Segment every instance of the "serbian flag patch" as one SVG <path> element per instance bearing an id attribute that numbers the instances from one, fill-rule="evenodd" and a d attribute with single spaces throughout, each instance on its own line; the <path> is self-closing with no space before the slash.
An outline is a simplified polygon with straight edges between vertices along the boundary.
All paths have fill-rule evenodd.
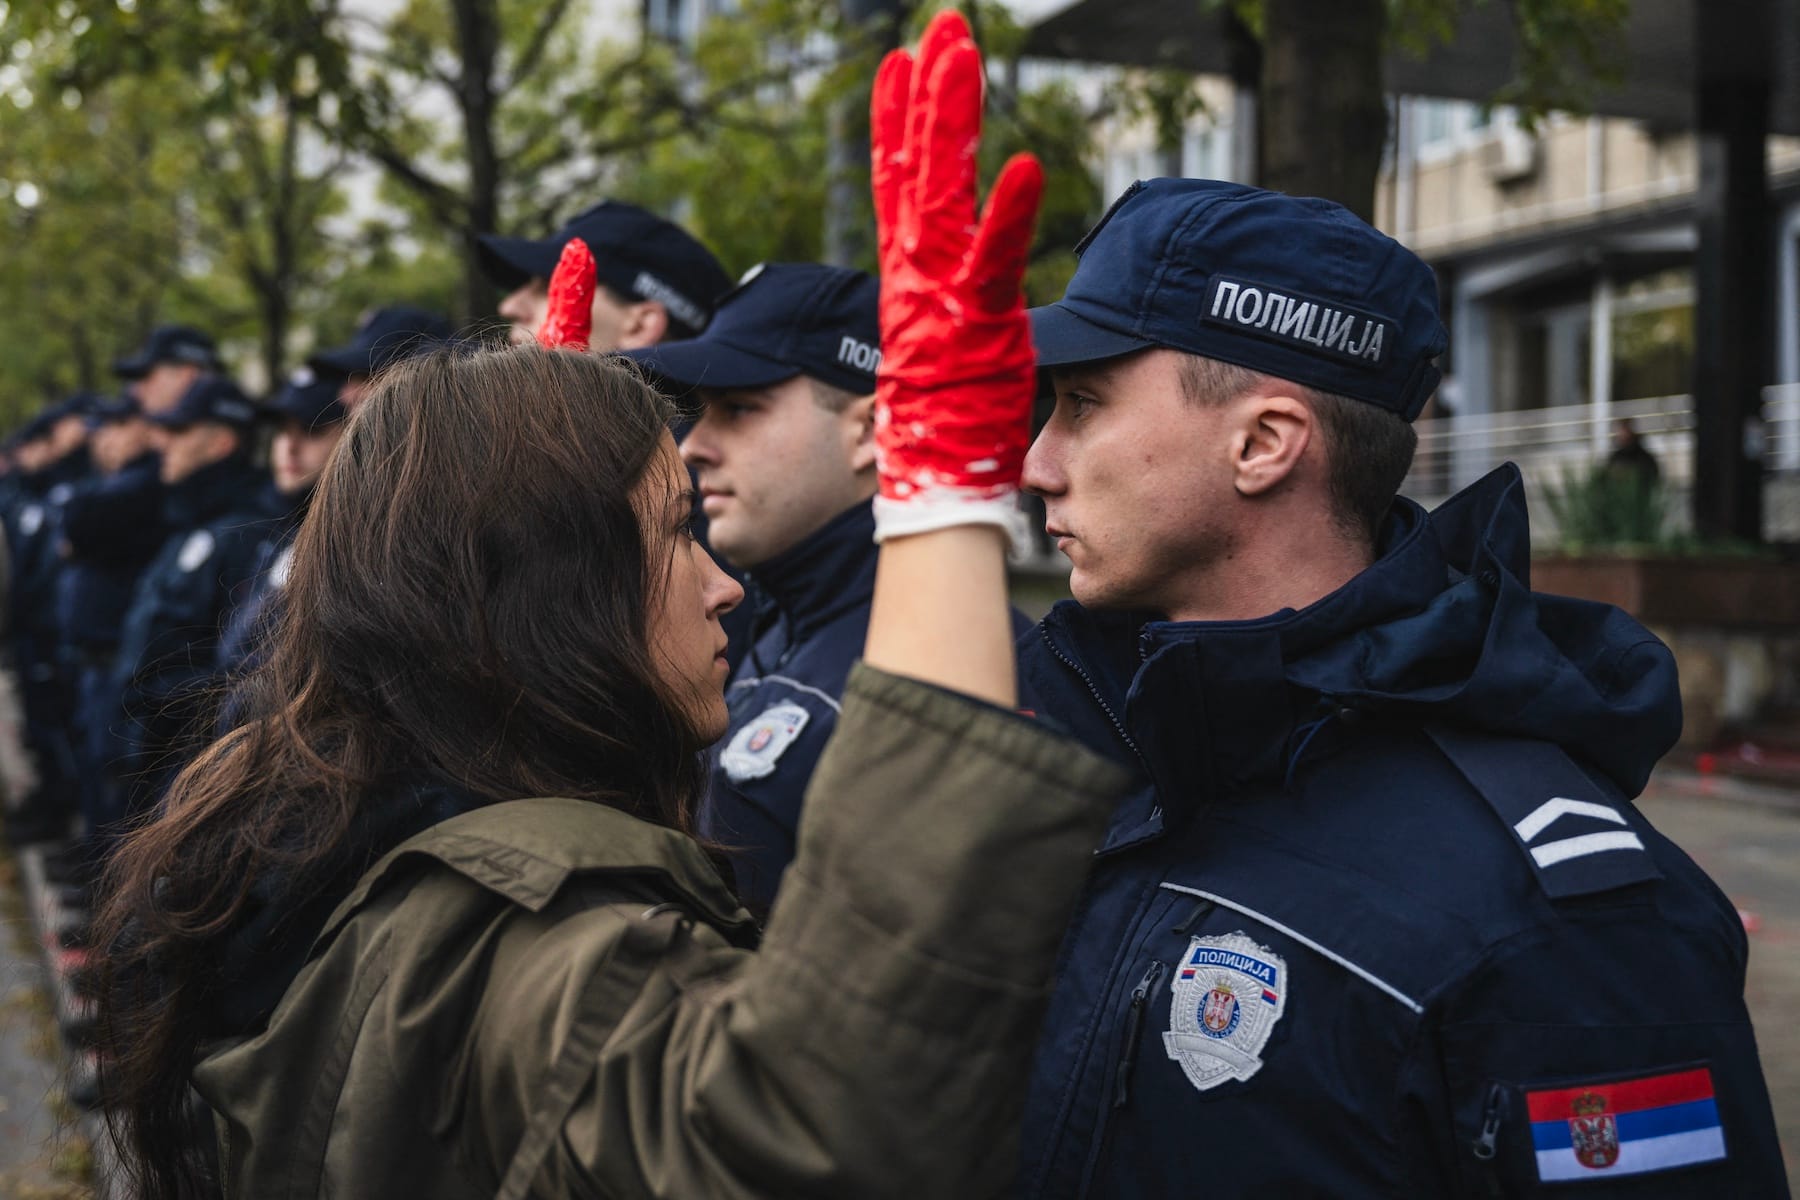
<path id="1" fill-rule="evenodd" d="M 1653 1172 L 1725 1159 L 1726 1148 L 1709 1067 L 1696 1067 L 1667 1073 L 1543 1090 L 1526 1090 L 1539 1178 L 1544 1182 L 1574 1181 Z"/>

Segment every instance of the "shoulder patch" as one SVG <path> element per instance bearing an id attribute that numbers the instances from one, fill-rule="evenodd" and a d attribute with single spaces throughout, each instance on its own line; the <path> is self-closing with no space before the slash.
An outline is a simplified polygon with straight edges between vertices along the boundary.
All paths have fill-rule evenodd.
<path id="1" fill-rule="evenodd" d="M 276 555 L 268 570 L 270 585 L 277 589 L 284 588 L 290 575 L 294 549 L 290 543 Z"/>
<path id="2" fill-rule="evenodd" d="M 1241 931 L 1230 935 L 1194 936 L 1171 981 L 1170 1029 L 1164 1036 L 1166 1052 L 1198 1090 L 1205 1091 L 1231 1080 L 1246 1081 L 1263 1066 L 1260 1054 L 1286 1008 L 1286 962 Z"/>
<path id="3" fill-rule="evenodd" d="M 1521 738 L 1504 738 L 1436 727 L 1428 729 L 1434 741 L 1510 830 L 1547 895 L 1556 900 L 1597 893 L 1662 878 L 1660 870 L 1618 804 L 1600 790 L 1562 750 L 1551 743 Z"/>
<path id="4" fill-rule="evenodd" d="M 20 512 L 18 520 L 18 526 L 21 533 L 27 536 L 36 534 L 43 524 L 44 518 L 44 510 L 40 504 L 33 503 L 24 507 Z"/>
<path id="5" fill-rule="evenodd" d="M 1538 1177 L 1544 1183 L 1585 1182 L 1659 1171 L 1724 1159 L 1727 1152 L 1710 1069 L 1705 1065 L 1628 1078 L 1525 1089 Z"/>
<path id="6" fill-rule="evenodd" d="M 728 777 L 735 782 L 765 777 L 773 772 L 779 759 L 810 721 L 810 713 L 798 704 L 789 701 L 773 705 L 741 727 L 721 753 L 720 762 Z"/>
<path id="7" fill-rule="evenodd" d="M 182 571 L 191 573 L 203 565 L 211 556 L 215 548 L 215 537 L 209 530 L 199 529 L 190 534 L 183 544 L 178 554 L 177 564 Z"/>

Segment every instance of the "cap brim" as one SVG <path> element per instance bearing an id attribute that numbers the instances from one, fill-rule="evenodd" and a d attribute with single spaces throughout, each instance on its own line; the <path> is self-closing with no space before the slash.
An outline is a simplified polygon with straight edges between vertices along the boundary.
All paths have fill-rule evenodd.
<path id="1" fill-rule="evenodd" d="M 367 375 L 373 372 L 372 354 L 368 348 L 352 345 L 335 348 L 317 353 L 308 358 L 307 364 L 317 370 L 323 370 L 345 375 Z"/>
<path id="2" fill-rule="evenodd" d="M 141 379 L 148 374 L 154 363 L 148 356 L 136 355 L 115 360 L 111 367 L 115 376 L 129 380 Z"/>
<path id="3" fill-rule="evenodd" d="M 720 342 L 695 339 L 622 352 L 622 356 L 638 363 L 658 378 L 685 389 L 732 389 L 764 387 L 790 379 L 802 373 L 798 367 L 774 361 Z"/>
<path id="4" fill-rule="evenodd" d="M 1154 341 L 1120 333 L 1093 323 L 1058 304 L 1028 310 L 1038 367 L 1065 366 L 1113 358 L 1157 345 Z"/>
<path id="5" fill-rule="evenodd" d="M 561 244 L 553 239 L 540 240 L 487 234 L 478 237 L 479 259 L 484 272 L 499 286 L 515 289 L 534 277 L 548 279 L 553 274 L 561 252 Z"/>

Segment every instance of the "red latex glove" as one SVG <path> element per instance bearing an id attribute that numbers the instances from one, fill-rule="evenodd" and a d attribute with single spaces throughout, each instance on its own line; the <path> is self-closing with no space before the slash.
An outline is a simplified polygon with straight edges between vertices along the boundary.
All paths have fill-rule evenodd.
<path id="1" fill-rule="evenodd" d="M 583 350 L 587 348 L 591 331 L 593 301 L 597 283 L 597 267 L 591 251 L 583 239 L 576 237 L 565 244 L 548 285 L 548 306 L 546 316 L 537 333 L 537 341 L 545 347 Z"/>
<path id="2" fill-rule="evenodd" d="M 887 55 L 877 75 L 871 106 L 872 175 L 881 275 L 882 357 L 876 396 L 876 429 L 880 490 L 876 504 L 877 539 L 968 523 L 993 523 L 1014 531 L 1019 525 L 1015 496 L 1028 444 L 1036 365 L 1020 288 L 1043 184 L 1042 169 L 1032 155 L 1016 155 L 1003 169 L 977 222 L 976 177 L 984 78 L 980 55 L 960 14 L 948 10 L 932 19 L 915 58 L 900 50 Z"/>

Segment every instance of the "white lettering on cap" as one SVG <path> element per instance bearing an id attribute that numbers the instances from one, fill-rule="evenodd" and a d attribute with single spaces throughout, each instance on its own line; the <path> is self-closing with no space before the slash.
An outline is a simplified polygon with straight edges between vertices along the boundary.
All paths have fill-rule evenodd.
<path id="1" fill-rule="evenodd" d="M 846 335 L 841 338 L 837 356 L 838 361 L 858 370 L 873 374 L 878 372 L 882 357 L 879 348 L 864 341 Z"/>
<path id="2" fill-rule="evenodd" d="M 1334 302 L 1329 302 L 1249 281 L 1216 276 L 1210 281 L 1208 298 L 1202 310 L 1202 321 L 1236 331 L 1247 333 L 1317 356 L 1326 356 L 1367 369 L 1378 370 L 1385 364 L 1388 347 L 1393 338 L 1393 323 L 1387 319 Z"/>

